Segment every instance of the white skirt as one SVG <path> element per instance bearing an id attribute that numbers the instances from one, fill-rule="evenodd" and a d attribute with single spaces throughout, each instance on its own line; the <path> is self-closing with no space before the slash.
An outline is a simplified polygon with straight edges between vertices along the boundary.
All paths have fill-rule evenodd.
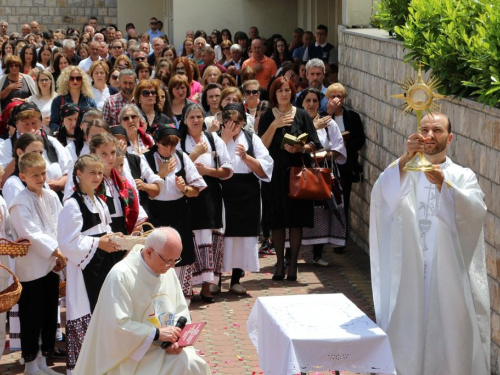
<path id="1" fill-rule="evenodd" d="M 238 268 L 252 272 L 259 272 L 260 268 L 259 266 L 258 245 L 258 237 L 224 237 L 223 272 L 229 272 L 234 268 Z"/>

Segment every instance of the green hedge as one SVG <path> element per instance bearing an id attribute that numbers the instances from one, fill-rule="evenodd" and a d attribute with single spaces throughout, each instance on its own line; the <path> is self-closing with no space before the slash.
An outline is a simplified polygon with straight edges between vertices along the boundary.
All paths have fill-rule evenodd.
<path id="1" fill-rule="evenodd" d="M 432 68 L 434 73 L 442 82 L 441 93 L 458 97 L 473 96 L 482 103 L 492 106 L 500 106 L 500 0 L 382 0 L 377 9 L 386 9 L 382 3 L 389 2 L 393 8 L 396 2 L 402 5 L 409 2 L 404 22 L 400 22 L 401 14 L 394 16 L 393 30 L 403 41 L 405 48 L 412 51 L 405 56 L 405 61 L 416 65 L 420 60 L 427 69 Z M 389 31 L 384 25 L 391 25 L 387 20 L 387 13 L 379 13 L 373 18 L 384 19 L 380 26 Z"/>

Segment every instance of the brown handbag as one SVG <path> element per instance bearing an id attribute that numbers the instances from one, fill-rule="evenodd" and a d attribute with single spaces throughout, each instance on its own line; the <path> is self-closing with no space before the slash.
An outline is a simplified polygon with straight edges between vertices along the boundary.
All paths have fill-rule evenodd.
<path id="1" fill-rule="evenodd" d="M 306 168 L 304 161 L 303 155 L 301 155 L 302 161 L 302 167 L 290 167 L 289 192 L 289 197 L 293 199 L 301 199 L 324 200 L 329 199 L 332 193 L 331 190 L 332 183 L 331 174 L 331 170 L 328 168 L 320 168 L 316 155 L 315 148 L 311 142 L 310 144 L 314 157 L 316 167 L 310 168 Z"/>

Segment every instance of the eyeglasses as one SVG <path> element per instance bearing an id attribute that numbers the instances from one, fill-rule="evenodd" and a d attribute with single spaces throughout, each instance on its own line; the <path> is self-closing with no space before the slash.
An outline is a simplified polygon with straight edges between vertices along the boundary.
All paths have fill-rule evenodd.
<path id="1" fill-rule="evenodd" d="M 46 83 L 50 82 L 50 79 L 46 78 L 41 79 L 37 80 L 42 83 Z"/>
<path id="2" fill-rule="evenodd" d="M 111 75 L 111 79 L 116 80 L 120 79 L 119 78 L 119 75 Z"/>
<path id="3" fill-rule="evenodd" d="M 127 69 L 129 68 L 128 65 L 118 65 L 117 64 L 116 69 L 121 70 Z"/>
<path id="4" fill-rule="evenodd" d="M 151 247 L 151 250 L 159 256 L 161 260 L 163 260 L 167 265 L 172 266 L 172 262 L 175 265 L 181 262 L 182 260 L 182 258 L 180 257 L 177 259 L 172 261 L 168 261 L 163 258 L 160 254 L 153 249 Z"/>
<path id="5" fill-rule="evenodd" d="M 153 95 L 151 96 L 156 96 L 157 94 L 156 90 L 142 90 L 141 93 L 142 96 L 147 97 Z"/>
<path id="6" fill-rule="evenodd" d="M 222 51 L 230 50 L 230 47 L 225 47 L 221 49 L 223 50 Z"/>
<path id="7" fill-rule="evenodd" d="M 70 76 L 69 79 L 71 81 L 81 82 L 83 78 L 82 76 Z"/>
<path id="8" fill-rule="evenodd" d="M 137 62 L 146 60 L 146 57 L 137 57 L 133 59 L 135 60 L 133 61 L 136 61 Z"/>
<path id="9" fill-rule="evenodd" d="M 110 48 L 115 49 L 121 49 L 124 47 L 120 45 L 118 46 L 113 46 Z"/>
<path id="10" fill-rule="evenodd" d="M 331 95 L 330 97 L 331 99 L 336 98 L 342 99 L 343 97 L 343 95 Z"/>
<path id="11" fill-rule="evenodd" d="M 157 25 L 157 22 L 150 22 L 150 25 Z"/>
<path id="12" fill-rule="evenodd" d="M 178 67 L 174 70 L 177 72 L 186 72 L 186 68 L 184 67 Z"/>
<path id="13" fill-rule="evenodd" d="M 124 116 L 122 119 L 122 121 L 129 121 L 130 119 L 135 120 L 138 118 L 138 115 L 131 115 L 129 116 Z"/>
<path id="14" fill-rule="evenodd" d="M 255 95 L 259 94 L 260 91 L 258 90 L 244 90 L 245 95 Z"/>
<path id="15" fill-rule="evenodd" d="M 20 68 L 20 65 L 14 64 L 13 64 L 9 66 L 9 69 L 14 68 Z"/>

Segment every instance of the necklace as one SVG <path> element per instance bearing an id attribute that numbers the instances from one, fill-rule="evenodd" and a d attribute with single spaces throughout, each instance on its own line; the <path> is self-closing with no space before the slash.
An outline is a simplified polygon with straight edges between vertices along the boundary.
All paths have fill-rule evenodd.
<path id="1" fill-rule="evenodd" d="M 291 113 L 293 109 L 293 106 L 291 106 L 290 110 L 289 110 L 286 112 L 282 112 L 277 108 L 279 107 L 275 107 L 277 111 L 281 116 L 285 116 Z"/>

